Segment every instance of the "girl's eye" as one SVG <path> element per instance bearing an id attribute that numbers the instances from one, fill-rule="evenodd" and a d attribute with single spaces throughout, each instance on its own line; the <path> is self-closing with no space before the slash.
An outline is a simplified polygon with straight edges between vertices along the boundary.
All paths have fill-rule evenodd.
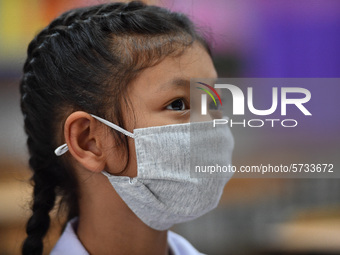
<path id="1" fill-rule="evenodd" d="M 171 110 L 178 111 L 182 111 L 186 109 L 185 103 L 183 99 L 178 99 L 174 101 L 167 106 L 166 109 Z"/>

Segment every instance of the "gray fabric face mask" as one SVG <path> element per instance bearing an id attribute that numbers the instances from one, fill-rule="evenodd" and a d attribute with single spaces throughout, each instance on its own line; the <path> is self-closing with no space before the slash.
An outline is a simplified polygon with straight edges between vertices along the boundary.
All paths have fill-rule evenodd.
<path id="1" fill-rule="evenodd" d="M 208 176 L 190 177 L 190 164 L 193 170 L 194 165 L 203 166 L 220 165 L 231 165 L 231 159 L 234 142 L 230 129 L 227 125 L 218 125 L 212 129 L 213 121 L 169 125 L 134 129 L 133 134 L 110 122 L 96 116 L 92 115 L 96 119 L 134 139 L 137 159 L 137 177 L 132 178 L 125 176 L 115 176 L 104 171 L 102 172 L 108 179 L 116 191 L 133 212 L 146 224 L 155 230 L 166 230 L 175 224 L 192 220 L 210 211 L 216 207 L 219 201 L 226 183 L 231 177 L 233 173 L 226 173 L 221 176 Z M 69 150 L 65 144 L 56 149 L 55 153 L 59 156 Z"/>

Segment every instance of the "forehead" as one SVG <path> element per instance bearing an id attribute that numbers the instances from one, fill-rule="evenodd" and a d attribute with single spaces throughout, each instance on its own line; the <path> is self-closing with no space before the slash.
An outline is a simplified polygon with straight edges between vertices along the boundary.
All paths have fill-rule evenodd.
<path id="1" fill-rule="evenodd" d="M 147 92 L 150 94 L 163 92 L 166 90 L 183 87 L 189 87 L 191 78 L 217 78 L 217 74 L 212 61 L 209 55 L 203 47 L 200 44 L 196 43 L 194 45 L 186 49 L 180 56 L 172 57 L 167 57 L 157 65 L 146 69 L 129 85 L 130 92 L 141 95 Z"/>

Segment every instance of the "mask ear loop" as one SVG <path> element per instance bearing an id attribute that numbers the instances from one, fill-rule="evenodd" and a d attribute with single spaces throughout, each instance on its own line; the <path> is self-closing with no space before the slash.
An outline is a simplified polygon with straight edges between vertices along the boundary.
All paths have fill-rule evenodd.
<path id="1" fill-rule="evenodd" d="M 54 153 L 58 156 L 60 156 L 67 152 L 68 151 L 68 147 L 66 143 L 62 145 L 55 149 Z"/>
<path id="2" fill-rule="evenodd" d="M 132 133 L 122 128 L 117 125 L 110 122 L 104 119 L 92 114 L 90 114 L 91 116 L 104 124 L 122 133 L 127 136 L 132 137 L 130 138 L 135 138 L 135 135 Z M 67 152 L 68 151 L 68 147 L 66 143 L 62 145 L 55 149 L 54 153 L 58 156 L 60 156 Z"/>
<path id="3" fill-rule="evenodd" d="M 117 125 L 110 122 L 104 119 L 92 114 L 90 114 L 91 116 L 104 124 L 122 133 L 127 136 L 132 137 L 130 138 L 135 138 L 135 135 L 132 133 L 122 128 Z"/>

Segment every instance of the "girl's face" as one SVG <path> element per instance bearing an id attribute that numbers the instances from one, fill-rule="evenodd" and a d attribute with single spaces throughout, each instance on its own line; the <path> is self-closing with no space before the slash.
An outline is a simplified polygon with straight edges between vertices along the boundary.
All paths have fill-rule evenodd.
<path id="1" fill-rule="evenodd" d="M 183 55 L 176 57 L 167 57 L 157 65 L 144 70 L 136 80 L 129 86 L 128 93 L 135 117 L 131 112 L 123 115 L 134 117 L 136 119 L 126 119 L 127 129 L 131 131 L 136 128 L 174 124 L 189 122 L 190 116 L 190 78 L 208 78 L 217 79 L 217 74 L 212 61 L 209 55 L 200 44 L 196 43 L 186 50 Z"/>
<path id="2" fill-rule="evenodd" d="M 185 50 L 183 54 L 177 57 L 168 57 L 155 66 L 146 69 L 130 84 L 127 92 L 131 106 L 123 110 L 123 115 L 126 121 L 125 125 L 127 130 L 131 132 L 136 128 L 174 124 L 189 122 L 190 118 L 190 78 L 208 78 L 217 79 L 217 74 L 210 56 L 200 44 L 196 43 L 193 46 Z M 132 177 L 137 176 L 137 166 L 134 140 L 129 138 L 129 161 L 126 170 L 120 174 Z M 121 158 L 117 161 L 117 156 L 113 157 L 116 152 L 113 151 L 112 158 L 115 162 L 115 167 L 119 168 L 125 165 Z M 106 170 L 113 173 L 121 172 L 117 169 Z M 117 162 L 122 162 L 122 164 L 117 164 Z"/>

